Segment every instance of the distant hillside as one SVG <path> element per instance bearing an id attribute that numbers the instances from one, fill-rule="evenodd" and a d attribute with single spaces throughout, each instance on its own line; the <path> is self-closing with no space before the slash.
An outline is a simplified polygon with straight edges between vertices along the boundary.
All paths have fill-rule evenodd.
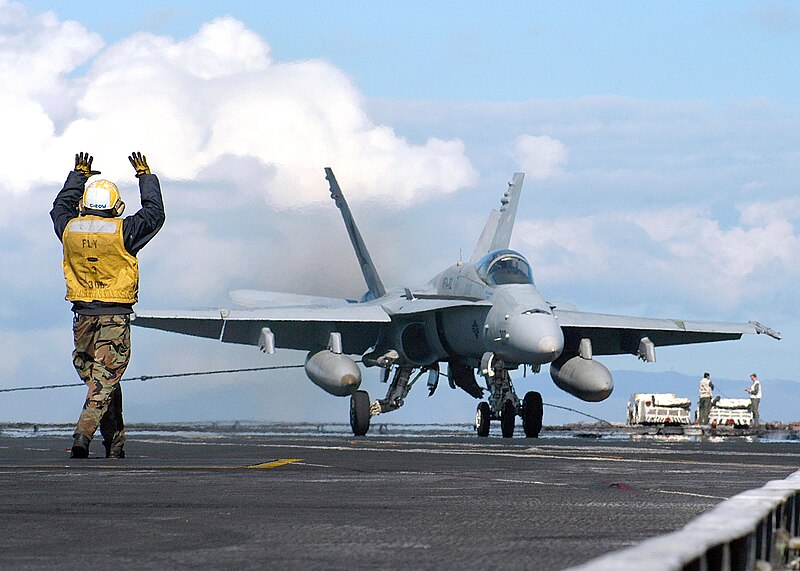
<path id="1" fill-rule="evenodd" d="M 626 406 L 631 394 L 639 392 L 674 393 L 678 396 L 691 398 L 692 404 L 692 416 L 696 410 L 699 376 L 697 378 L 674 372 L 649 373 L 637 371 L 612 371 L 614 379 L 614 391 L 608 399 L 600 403 L 585 403 L 553 387 L 540 386 L 546 403 L 572 408 L 587 414 L 613 422 L 625 422 Z M 800 420 L 800 382 L 762 378 L 763 396 L 760 411 L 762 421 L 780 421 L 787 422 Z M 750 385 L 749 376 L 739 380 L 721 379 L 713 378 L 716 395 L 732 398 L 749 398 L 744 389 Z M 590 418 L 584 417 L 577 414 L 545 406 L 545 424 L 582 421 L 593 422 Z"/>

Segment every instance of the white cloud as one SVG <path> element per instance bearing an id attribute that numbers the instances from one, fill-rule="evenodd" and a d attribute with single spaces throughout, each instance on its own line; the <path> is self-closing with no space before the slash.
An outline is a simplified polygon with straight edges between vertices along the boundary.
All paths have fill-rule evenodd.
<path id="1" fill-rule="evenodd" d="M 3 85 L 3 91 L 0 95 L 0 119 L 5 135 L 0 141 L 0 153 L 5 163 L 15 166 L 5 170 L 0 192 L 22 193 L 38 181 L 52 181 L 64 176 L 64 166 L 69 165 L 69 153 L 54 161 L 58 154 L 57 149 L 56 124 L 72 111 L 81 80 L 68 80 L 67 76 L 97 53 L 103 44 L 99 35 L 90 32 L 75 21 L 59 22 L 54 14 L 29 15 L 21 4 L 0 2 L 0 23 L 2 30 L 0 37 L 0 81 Z"/>
<path id="2" fill-rule="evenodd" d="M 529 177 L 535 180 L 542 180 L 559 174 L 562 167 L 567 161 L 567 150 L 565 145 L 559 141 L 548 136 L 542 136 L 522 135 L 516 140 L 513 153 L 514 158 L 518 166 Z"/>
<path id="3" fill-rule="evenodd" d="M 747 211 L 755 207 L 742 207 L 741 225 L 722 229 L 719 222 L 689 208 L 665 210 L 658 212 L 630 214 L 629 219 L 643 229 L 656 243 L 665 247 L 664 261 L 668 261 L 678 280 L 686 287 L 710 294 L 714 292 L 731 302 L 738 301 L 742 295 L 763 289 L 761 272 L 776 263 L 782 275 L 795 273 L 800 265 L 800 238 L 796 235 L 792 219 L 776 210 L 771 217 L 756 221 Z M 779 277 L 771 274 L 770 279 Z M 772 204 L 773 210 L 779 205 Z"/>
<path id="4" fill-rule="evenodd" d="M 139 256 L 142 262 L 145 282 L 142 286 L 142 301 L 147 303 L 149 299 L 161 299 L 165 297 L 195 306 L 205 303 L 224 288 L 230 280 L 237 281 L 245 276 L 253 262 L 247 255 L 253 253 L 244 241 L 220 235 L 222 228 L 184 219 L 171 219 L 158 235 L 152 247 L 145 248 Z"/>
<path id="5" fill-rule="evenodd" d="M 227 16 L 207 23 L 195 35 L 183 41 L 141 32 L 103 49 L 100 38 L 73 22 L 59 23 L 53 15 L 30 16 L 17 4 L 0 5 L 0 14 L 13 23 L 13 39 L 0 44 L 0 76 L 6 84 L 23 73 L 22 88 L 4 93 L 0 102 L 0 116 L 6 131 L 17 135 L 0 144 L 0 152 L 17 166 L 0 181 L 0 192 L 24 193 L 37 183 L 57 183 L 64 179 L 76 151 L 90 151 L 95 157 L 95 165 L 108 178 L 131 183 L 134 175 L 125 157 L 134 149 L 146 153 L 154 170 L 165 179 L 214 182 L 201 177 L 219 171 L 213 165 L 230 157 L 252 158 L 263 164 L 272 177 L 244 184 L 249 192 L 255 185 L 272 205 L 282 207 L 326 200 L 322 167 L 333 166 L 348 183 L 348 195 L 354 200 L 368 196 L 404 206 L 437 193 L 449 193 L 474 183 L 478 174 L 464 155 L 464 145 L 458 140 L 431 138 L 417 146 L 398 136 L 390 126 L 374 124 L 364 110 L 362 96 L 345 73 L 321 59 L 277 64 L 269 58 L 270 45 L 240 22 Z M 74 105 L 55 114 L 44 103 L 65 92 L 73 94 Z M 91 65 L 85 72 L 77 67 L 91 58 Z M 16 38 L 34 37 L 33 47 Z"/>
<path id="6" fill-rule="evenodd" d="M 203 79 L 209 79 L 230 76 L 242 73 L 264 70 L 269 64 L 269 46 L 254 33 L 246 28 L 243 23 L 232 18 L 222 18 L 213 22 L 205 24 L 198 33 L 187 41 L 170 46 L 166 51 L 171 60 L 182 63 L 187 71 Z"/>
<path id="7" fill-rule="evenodd" d="M 609 265 L 611 250 L 608 244 L 599 238 L 598 220 L 594 217 L 578 217 L 574 218 L 560 218 L 552 220 L 520 220 L 515 224 L 514 235 L 514 246 L 529 255 L 537 273 L 548 283 L 556 283 L 576 279 L 593 279 L 610 271 Z"/>
<path id="8" fill-rule="evenodd" d="M 60 22 L 52 12 L 36 15 L 29 15 L 22 4 L 0 2 L 0 24 L 3 28 L 0 43 L 0 80 L 3 84 L 4 93 L 19 96 L 40 96 L 46 93 L 55 93 L 64 88 L 66 75 L 95 55 L 102 45 L 100 35 L 88 31 L 79 23 L 72 21 Z"/>
<path id="9" fill-rule="evenodd" d="M 726 228 L 717 220 L 695 207 L 674 207 L 648 211 L 626 211 L 536 222 L 519 221 L 516 236 L 522 250 L 530 253 L 543 283 L 556 284 L 579 280 L 604 288 L 620 288 L 617 293 L 626 296 L 626 290 L 636 290 L 641 299 L 658 295 L 662 303 L 672 299 L 696 300 L 710 306 L 731 307 L 796 281 L 800 276 L 800 232 L 795 224 L 800 218 L 800 199 L 792 199 L 769 203 L 753 203 L 739 206 L 739 223 Z"/>
<path id="10" fill-rule="evenodd" d="M 800 220 L 800 198 L 789 198 L 771 202 L 755 202 L 739 206 L 742 222 L 751 226 L 756 226 L 760 224 L 768 224 L 773 222 L 792 221 Z"/>

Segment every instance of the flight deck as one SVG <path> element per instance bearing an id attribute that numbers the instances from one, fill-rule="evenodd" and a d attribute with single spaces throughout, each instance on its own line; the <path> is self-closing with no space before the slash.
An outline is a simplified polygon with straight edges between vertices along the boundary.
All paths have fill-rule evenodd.
<path id="1" fill-rule="evenodd" d="M 393 568 L 455 569 L 492 568 L 560 570 L 674 530 L 735 494 L 790 475 L 800 467 L 800 444 L 793 435 L 745 436 L 665 436 L 597 431 L 543 431 L 541 439 L 474 437 L 467 426 L 442 427 L 379 425 L 368 437 L 352 437 L 346 425 L 282 425 L 256 426 L 238 425 L 130 426 L 125 460 L 102 459 L 100 441 L 93 442 L 92 458 L 69 460 L 71 427 L 0 426 L 0 517 L 4 531 L 0 538 L 0 568 L 251 568 L 260 567 L 298 569 Z"/>

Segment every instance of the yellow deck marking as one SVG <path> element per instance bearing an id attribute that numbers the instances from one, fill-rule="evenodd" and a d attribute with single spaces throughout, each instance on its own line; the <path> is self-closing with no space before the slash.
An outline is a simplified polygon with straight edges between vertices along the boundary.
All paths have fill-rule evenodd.
<path id="1" fill-rule="evenodd" d="M 282 459 L 274 461 L 248 466 L 245 468 L 254 469 L 268 469 L 278 467 L 292 463 L 300 462 L 303 459 L 295 458 L 288 459 Z"/>
<path id="2" fill-rule="evenodd" d="M 288 458 L 252 465 L 131 465 L 124 461 L 105 464 L 94 464 L 81 461 L 75 463 L 62 465 L 0 465 L 0 473 L 15 470 L 25 469 L 30 470 L 77 469 L 125 470 L 130 471 L 155 471 L 178 470 L 219 470 L 256 469 L 266 469 L 275 468 L 293 463 L 302 462 L 301 458 Z"/>

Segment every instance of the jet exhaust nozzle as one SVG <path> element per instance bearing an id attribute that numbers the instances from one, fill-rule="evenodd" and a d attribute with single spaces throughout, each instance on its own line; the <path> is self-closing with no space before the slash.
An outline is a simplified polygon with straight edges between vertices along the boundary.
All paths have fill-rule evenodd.
<path id="1" fill-rule="evenodd" d="M 606 399 L 613 392 L 613 379 L 611 373 L 602 363 L 578 356 L 563 361 L 559 360 L 550 364 L 550 374 L 555 384 L 561 389 L 587 402 L 598 402 Z"/>
<path id="2" fill-rule="evenodd" d="M 361 372 L 355 361 L 346 355 L 339 353 L 335 353 L 328 349 L 314 353 L 309 353 L 304 366 L 307 377 L 315 384 L 330 394 L 337 396 L 350 396 L 358 389 L 361 383 Z"/>

